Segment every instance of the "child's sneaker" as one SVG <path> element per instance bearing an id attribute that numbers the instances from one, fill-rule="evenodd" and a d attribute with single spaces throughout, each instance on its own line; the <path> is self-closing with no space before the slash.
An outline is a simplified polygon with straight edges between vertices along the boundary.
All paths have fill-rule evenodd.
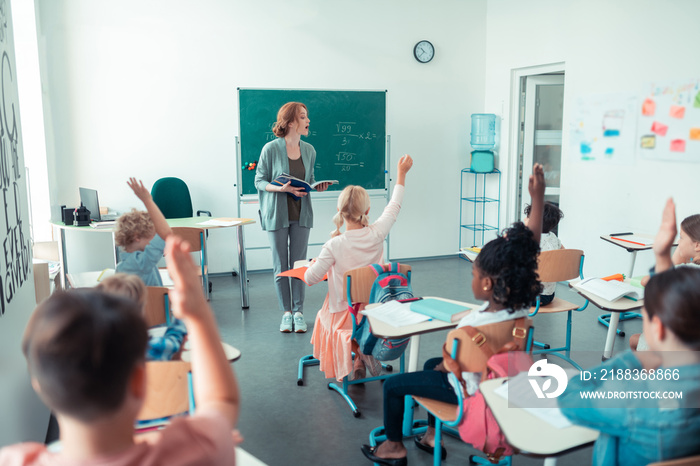
<path id="1" fill-rule="evenodd" d="M 280 332 L 285 333 L 291 333 L 293 329 L 293 323 L 292 316 L 291 312 L 285 312 L 283 315 L 282 320 L 280 326 Z"/>
<path id="2" fill-rule="evenodd" d="M 301 312 L 296 312 L 295 311 L 293 321 L 294 319 L 294 331 L 297 333 L 305 333 L 307 330 L 307 325 Z"/>

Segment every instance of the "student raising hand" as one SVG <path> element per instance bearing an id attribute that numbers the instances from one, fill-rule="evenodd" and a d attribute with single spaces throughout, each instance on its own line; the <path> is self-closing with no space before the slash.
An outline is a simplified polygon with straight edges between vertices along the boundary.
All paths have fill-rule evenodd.
<path id="1" fill-rule="evenodd" d="M 127 185 L 131 188 L 134 193 L 144 204 L 151 199 L 151 195 L 147 188 L 146 188 L 141 180 L 138 180 L 134 177 L 130 177 L 128 182 L 127 180 Z"/>
<path id="2" fill-rule="evenodd" d="M 397 167 L 398 175 L 397 180 L 397 184 L 401 185 L 405 185 L 405 178 L 406 174 L 411 168 L 413 164 L 413 160 L 410 155 L 406 154 L 399 159 Z"/>
<path id="3" fill-rule="evenodd" d="M 533 238 L 539 245 L 542 229 L 542 223 L 544 208 L 544 195 L 546 187 L 543 168 L 541 164 L 534 164 L 532 173 L 529 178 L 528 186 L 528 190 L 531 196 L 531 206 L 528 227 L 533 233 Z"/>
<path id="4" fill-rule="evenodd" d="M 174 289 L 169 293 L 173 314 L 177 317 L 183 319 L 194 316 L 205 310 L 209 312 L 207 303 L 202 291 L 201 281 L 197 273 L 197 268 L 189 254 L 191 248 L 189 244 L 173 234 L 166 243 L 165 253 L 168 271 L 174 283 Z"/>
<path id="5" fill-rule="evenodd" d="M 666 203 L 662 215 L 662 219 L 660 227 L 653 244 L 653 248 L 656 258 L 656 273 L 667 270 L 673 266 L 671 255 L 671 248 L 676 237 L 677 233 L 675 206 L 673 198 L 669 198 Z"/>

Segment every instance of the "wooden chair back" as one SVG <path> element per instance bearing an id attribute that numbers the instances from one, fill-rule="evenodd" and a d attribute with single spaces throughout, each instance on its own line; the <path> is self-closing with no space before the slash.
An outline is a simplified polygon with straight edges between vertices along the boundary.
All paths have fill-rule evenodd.
<path id="1" fill-rule="evenodd" d="M 482 338 L 477 335 L 474 341 L 462 330 L 458 329 L 454 329 L 449 332 L 447 338 L 445 347 L 449 353 L 452 349 L 454 340 L 458 338 L 459 342 L 457 356 L 454 360 L 458 361 L 463 371 L 476 372 L 483 372 L 486 368 L 488 359 L 482 350 L 479 346 L 479 342 Z M 483 325 L 475 328 L 485 337 L 485 343 L 495 353 L 502 349 L 504 345 L 513 341 L 515 332 L 522 336 L 524 331 L 523 349 L 525 349 L 532 326 L 532 319 L 525 319 L 525 328 L 520 329 L 516 328 L 516 320 Z"/>
<path id="2" fill-rule="evenodd" d="M 169 289 L 166 287 L 161 287 L 149 286 L 147 289 L 147 294 L 144 312 L 144 316 L 147 326 L 150 327 L 169 323 L 169 307 L 166 303 L 168 298 L 168 293 Z"/>
<path id="3" fill-rule="evenodd" d="M 700 465 L 700 455 L 690 457 L 682 458 L 651 463 L 647 466 L 696 466 Z"/>
<path id="4" fill-rule="evenodd" d="M 574 279 L 580 277 L 582 256 L 584 255 L 583 250 L 573 249 L 561 249 L 557 250 L 544 251 L 539 254 L 537 271 L 541 282 L 556 282 Z"/>
<path id="5" fill-rule="evenodd" d="M 202 228 L 192 227 L 173 227 L 172 231 L 174 235 L 178 236 L 190 244 L 193 252 L 201 251 L 206 247 L 205 243 L 206 241 L 204 232 L 206 231 Z"/>
<path id="6" fill-rule="evenodd" d="M 343 280 L 343 297 L 347 297 L 347 288 L 348 276 L 351 280 L 351 284 L 350 295 L 352 299 L 352 303 L 368 304 L 369 302 L 371 288 L 373 283 L 376 278 L 376 274 L 372 267 L 367 266 L 355 269 L 345 272 Z M 399 264 L 399 272 L 409 277 L 411 269 L 411 265 Z"/>
<path id="7" fill-rule="evenodd" d="M 151 420 L 171 416 L 189 411 L 190 406 L 189 402 L 190 394 L 188 375 L 191 369 L 190 363 L 182 361 L 148 361 L 146 365 L 147 388 L 145 401 L 137 417 L 138 420 Z"/>

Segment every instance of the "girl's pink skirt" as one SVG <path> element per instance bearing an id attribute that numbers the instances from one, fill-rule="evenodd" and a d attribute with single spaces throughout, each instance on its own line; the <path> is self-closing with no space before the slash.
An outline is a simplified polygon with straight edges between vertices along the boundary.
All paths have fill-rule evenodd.
<path id="1" fill-rule="evenodd" d="M 326 378 L 335 378 L 340 381 L 352 372 L 353 367 L 351 341 L 352 331 L 352 314 L 346 311 L 335 313 L 329 313 L 329 299 L 327 295 L 322 307 L 317 314 L 313 330 L 311 341 L 313 345 L 313 356 L 320 361 L 320 370 L 324 372 Z"/>

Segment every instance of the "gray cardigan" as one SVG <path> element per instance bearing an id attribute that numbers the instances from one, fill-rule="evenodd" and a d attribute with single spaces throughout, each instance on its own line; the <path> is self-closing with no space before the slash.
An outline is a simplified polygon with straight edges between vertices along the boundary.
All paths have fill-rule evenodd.
<path id="1" fill-rule="evenodd" d="M 256 168 L 255 185 L 259 195 L 261 219 L 261 225 L 264 231 L 272 231 L 289 226 L 287 200 L 288 193 L 268 192 L 265 188 L 270 182 L 283 173 L 289 173 L 289 165 L 285 142 L 284 138 L 278 138 L 266 144 L 263 148 Z M 305 181 L 312 185 L 315 181 L 314 176 L 314 168 L 316 153 L 314 147 L 304 141 L 300 141 L 301 156 L 305 170 Z M 301 199 L 301 208 L 299 225 L 307 228 L 313 228 L 313 213 L 309 194 Z"/>

